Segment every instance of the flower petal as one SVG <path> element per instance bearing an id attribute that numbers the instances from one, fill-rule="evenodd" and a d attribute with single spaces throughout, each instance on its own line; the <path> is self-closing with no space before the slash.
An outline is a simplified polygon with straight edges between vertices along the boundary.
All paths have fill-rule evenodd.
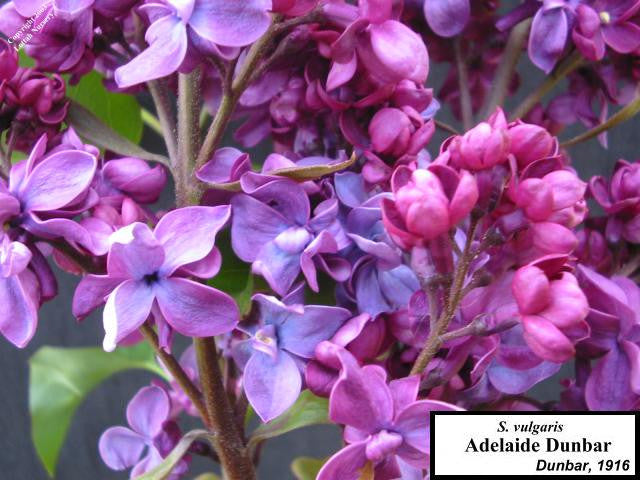
<path id="1" fill-rule="evenodd" d="M 278 332 L 279 347 L 304 358 L 313 358 L 316 345 L 323 340 L 328 340 L 351 315 L 349 311 L 343 308 L 326 306 L 312 306 L 305 306 L 303 314 L 289 314 L 285 322 L 279 327 Z"/>
<path id="2" fill-rule="evenodd" d="M 130 278 L 141 280 L 146 275 L 155 274 L 163 264 L 165 256 L 163 248 L 147 225 L 137 222 L 117 230 L 110 238 L 112 244 L 107 259 L 107 269 L 110 276 L 115 277 Z"/>
<path id="3" fill-rule="evenodd" d="M 38 321 L 38 313 L 37 280 L 31 272 L 26 271 L 21 274 L 7 278 L 0 278 L 0 331 L 11 343 L 20 348 L 25 347 L 29 342 L 35 333 Z"/>
<path id="4" fill-rule="evenodd" d="M 50 211 L 64 207 L 78 197 L 88 188 L 94 177 L 97 163 L 96 157 L 86 152 L 80 151 L 63 151 L 53 154 L 35 166 L 21 186 L 20 193 L 24 211 Z"/>
<path id="5" fill-rule="evenodd" d="M 165 390 L 157 386 L 150 386 L 140 389 L 128 404 L 126 413 L 128 422 L 133 430 L 148 439 L 153 439 L 161 433 L 164 422 L 168 419 L 171 408 L 169 397 Z"/>
<path id="6" fill-rule="evenodd" d="M 141 456 L 145 447 L 144 439 L 140 435 L 125 427 L 118 426 L 107 429 L 101 436 L 99 442 L 99 449 L 100 455 L 107 466 L 114 470 L 124 470 L 131 467 L 137 463 Z"/>
<path id="7" fill-rule="evenodd" d="M 469 0 L 425 0 L 424 5 L 424 14 L 430 28 L 438 35 L 444 37 L 452 37 L 459 34 L 465 27 L 469 20 L 471 12 Z"/>
<path id="8" fill-rule="evenodd" d="M 300 393 L 302 382 L 300 372 L 296 364 L 290 355 L 283 351 L 279 351 L 276 360 L 264 353 L 256 351 L 249 360 L 245 367 L 244 374 L 244 387 L 248 400 L 263 421 L 267 422 L 281 414 L 294 404 Z"/>
<path id="9" fill-rule="evenodd" d="M 142 52 L 128 63 L 115 70 L 115 80 L 120 88 L 125 88 L 151 80 L 167 76 L 177 71 L 186 56 L 188 43 L 186 26 L 176 16 L 168 15 L 154 22 L 147 31 L 147 40 L 150 44 L 148 48 Z"/>
<path id="10" fill-rule="evenodd" d="M 233 215 L 231 232 L 232 236 L 232 246 L 235 253 L 245 262 L 253 262 L 258 256 L 263 246 L 274 239 L 292 223 L 271 207 L 247 195 L 239 194 L 232 199 Z"/>
<path id="11" fill-rule="evenodd" d="M 563 8 L 554 8 L 547 10 L 540 8 L 534 17 L 530 34 L 528 51 L 532 62 L 541 69 L 547 73 L 551 71 L 562 54 L 567 40 L 569 28 L 566 14 Z"/>
<path id="12" fill-rule="evenodd" d="M 270 22 L 270 16 L 267 11 L 271 8 L 271 0 L 247 0 L 241 1 L 215 0 L 196 0 L 194 9 L 188 25 L 201 37 L 218 45 L 233 47 L 241 47 L 251 44 L 261 36 L 268 29 Z"/>
<path id="13" fill-rule="evenodd" d="M 103 318 L 105 333 L 103 347 L 105 351 L 113 351 L 119 342 L 140 327 L 146 320 L 150 313 L 154 297 L 153 290 L 143 282 L 128 280 L 119 285 L 109 296 L 104 309 Z"/>
<path id="14" fill-rule="evenodd" d="M 323 466 L 318 473 L 316 480 L 359 480 L 361 471 L 367 462 L 365 453 L 366 449 L 366 441 L 349 445 L 339 451 L 330 458 Z"/>
<path id="15" fill-rule="evenodd" d="M 215 289 L 190 280 L 179 278 L 167 278 L 156 284 L 155 291 L 160 309 L 167 321 L 175 330 L 184 335 L 194 337 L 209 337 L 229 332 L 235 327 L 239 319 L 239 310 L 234 300 L 227 294 Z"/>
<path id="16" fill-rule="evenodd" d="M 88 315 L 96 308 L 105 302 L 108 295 L 120 284 L 126 280 L 126 278 L 117 278 L 104 275 L 86 275 L 80 282 L 77 287 L 74 294 L 72 308 L 73 313 L 78 319 L 82 319 Z"/>
<path id="17" fill-rule="evenodd" d="M 209 207 L 197 206 L 178 209 L 168 213 L 161 218 L 154 231 L 155 236 L 164 248 L 165 258 L 161 270 L 162 275 L 171 275 L 180 266 L 195 262 L 204 258 L 210 253 L 214 246 L 217 233 L 222 229 L 229 219 L 231 214 L 230 206 L 223 206 Z"/>
<path id="18" fill-rule="evenodd" d="M 333 422 L 352 426 L 360 430 L 371 433 L 386 425 L 391 421 L 393 414 L 393 398 L 384 378 L 371 369 L 361 369 L 353 355 L 341 348 L 337 353 L 342 366 L 339 378 L 332 389 L 330 400 L 329 415 Z"/>

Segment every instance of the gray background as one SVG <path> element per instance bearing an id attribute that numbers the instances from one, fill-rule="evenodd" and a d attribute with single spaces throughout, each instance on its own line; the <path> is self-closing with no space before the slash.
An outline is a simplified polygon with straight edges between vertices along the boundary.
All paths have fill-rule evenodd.
<path id="1" fill-rule="evenodd" d="M 19 350 L 0 337 L 0 384 L 4 390 L 0 398 L 0 480 L 45 480 L 47 476 L 38 459 L 31 441 L 27 399 L 28 395 L 28 358 L 42 345 L 63 346 L 100 346 L 103 335 L 100 316 L 95 314 L 79 325 L 71 315 L 71 300 L 77 279 L 64 273 L 59 273 L 59 296 L 43 306 L 40 312 L 40 323 L 35 338 L 25 350 Z M 142 372 L 129 372 L 114 376 L 90 394 L 75 416 L 60 457 L 56 479 L 128 479 L 128 473 L 117 473 L 106 468 L 98 456 L 97 441 L 102 431 L 112 425 L 125 424 L 125 405 L 136 391 L 150 380 L 151 376 Z M 297 431 L 268 442 L 263 451 L 259 475 L 261 479 L 282 480 L 293 478 L 288 467 L 294 458 L 301 455 L 321 457 L 328 455 L 339 447 L 339 435 L 336 427 L 322 426 Z M 572 148 L 575 165 L 585 179 L 596 173 L 608 173 L 617 158 L 636 159 L 636 145 L 639 122 L 634 120 L 610 132 L 610 148 L 606 152 L 594 140 Z M 541 399 L 548 400 L 557 397 L 557 378 L 552 378 L 537 390 Z M 523 75 L 526 90 L 534 89 L 544 76 L 532 68 L 526 68 Z M 428 84 L 438 87 L 443 78 L 443 68 L 432 68 Z M 150 149 L 159 150 L 162 144 L 156 136 L 145 134 L 145 143 Z M 207 463 L 197 458 L 189 479 L 206 470 Z M 579 128 L 564 132 L 561 138 L 570 138 Z M 434 154 L 439 144 L 437 137 L 429 146 Z M 446 110 L 439 118 L 453 122 Z M 519 99 L 511 97 L 506 105 L 512 105 Z"/>

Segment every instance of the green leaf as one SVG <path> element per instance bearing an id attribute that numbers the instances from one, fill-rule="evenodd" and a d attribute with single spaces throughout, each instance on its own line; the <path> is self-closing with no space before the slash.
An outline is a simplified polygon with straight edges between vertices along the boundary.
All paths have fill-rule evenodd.
<path id="1" fill-rule="evenodd" d="M 89 392 L 113 374 L 131 369 L 144 369 L 165 377 L 166 375 L 156 361 L 152 349 L 146 344 L 140 344 L 134 347 L 118 349 L 110 354 L 98 348 L 64 348 L 42 347 L 30 358 L 29 400 L 32 428 L 32 437 L 36 450 L 48 473 L 53 477 L 60 450 L 63 444 L 74 413 Z"/>
<path id="2" fill-rule="evenodd" d="M 273 420 L 256 428 L 252 434 L 249 443 L 250 448 L 269 438 L 275 437 L 306 426 L 329 423 L 328 414 L 328 399 L 316 396 L 308 390 L 304 390 L 301 394 L 295 404 L 280 416 Z"/>
<path id="3" fill-rule="evenodd" d="M 229 231 L 226 231 L 219 234 L 216 239 L 216 246 L 220 250 L 223 261 L 220 272 L 215 277 L 208 281 L 209 285 L 225 292 L 234 297 L 239 307 L 242 314 L 248 313 L 251 305 L 251 298 L 254 286 L 254 280 L 251 270 L 251 265 L 240 260 L 232 250 Z"/>
<path id="4" fill-rule="evenodd" d="M 269 175 L 280 176 L 292 179 L 300 182 L 319 179 L 327 175 L 341 171 L 353 165 L 356 160 L 355 152 L 348 160 L 341 162 L 325 164 L 326 165 L 300 166 L 277 169 L 265 173 Z M 207 183 L 208 188 L 227 191 L 237 192 L 241 191 L 240 180 L 235 182 L 221 183 L 211 184 L 213 183 Z"/>
<path id="5" fill-rule="evenodd" d="M 168 456 L 158 465 L 155 468 L 136 478 L 136 480 L 162 480 L 168 477 L 171 472 L 177 464 L 187 452 L 193 442 L 201 438 L 209 438 L 209 433 L 205 430 L 193 430 L 184 435 Z"/>
<path id="6" fill-rule="evenodd" d="M 126 156 L 138 157 L 146 160 L 153 161 L 168 165 L 168 159 L 164 156 L 151 153 L 121 135 L 107 125 L 94 114 L 86 108 L 75 101 L 71 101 L 66 122 L 75 129 L 77 133 L 89 142 L 102 148 L 106 148 L 116 153 Z"/>
<path id="7" fill-rule="evenodd" d="M 138 143 L 142 137 L 143 127 L 141 112 L 141 107 L 134 96 L 118 93 L 114 93 L 107 90 L 102 83 L 102 76 L 93 70 L 92 72 L 82 77 L 77 85 L 68 85 L 67 90 L 67 96 L 85 107 L 115 131 L 132 142 Z"/>
<path id="8" fill-rule="evenodd" d="M 20 49 L 19 54 L 19 66 L 22 68 L 34 68 L 35 66 L 35 60 L 31 57 L 26 54 L 24 50 L 25 49 Z"/>
<path id="9" fill-rule="evenodd" d="M 309 457 L 298 457 L 291 463 L 291 469 L 297 480 L 315 480 L 318 473 L 326 461 L 326 459 L 320 459 Z"/>

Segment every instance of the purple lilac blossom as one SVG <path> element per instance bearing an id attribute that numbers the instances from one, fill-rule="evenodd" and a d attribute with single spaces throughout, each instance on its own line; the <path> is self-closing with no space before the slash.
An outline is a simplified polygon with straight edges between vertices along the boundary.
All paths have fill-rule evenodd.
<path id="1" fill-rule="evenodd" d="M 220 269 L 221 255 L 214 245 L 216 233 L 228 222 L 230 214 L 229 206 L 216 207 L 188 207 L 172 211 L 163 217 L 152 232 L 146 224 L 134 223 L 115 232 L 111 238 L 111 245 L 107 259 L 107 275 L 86 275 L 80 283 L 74 296 L 73 309 L 75 315 L 81 319 L 106 300 L 103 316 L 105 335 L 103 346 L 106 351 L 113 351 L 119 343 L 137 330 L 152 313 L 158 326 L 161 343 L 168 348 L 172 329 L 187 336 L 204 337 L 232 331 L 238 320 L 238 306 L 228 294 L 184 277 L 190 274 L 203 278 L 211 278 Z"/>
<path id="2" fill-rule="evenodd" d="M 254 309 L 253 315 L 246 321 L 239 324 L 238 329 L 251 337 L 236 343 L 233 348 L 234 359 L 243 369 L 243 386 L 249 402 L 263 421 L 268 422 L 288 409 L 295 402 L 302 388 L 302 375 L 306 361 L 311 358 L 318 343 L 331 337 L 351 314 L 348 310 L 336 307 L 283 303 L 274 297 L 258 294 L 253 297 Z"/>

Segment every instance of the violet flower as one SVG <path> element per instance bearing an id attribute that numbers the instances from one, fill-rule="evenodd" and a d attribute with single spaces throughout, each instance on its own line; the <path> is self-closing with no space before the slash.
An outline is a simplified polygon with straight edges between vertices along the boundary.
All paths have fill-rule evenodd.
<path id="1" fill-rule="evenodd" d="M 590 191 L 594 198 L 603 208 L 607 214 L 607 219 L 605 235 L 608 241 L 615 244 L 622 239 L 632 243 L 640 243 L 640 163 L 636 162 L 632 163 L 620 159 L 616 164 L 614 173 L 609 183 L 603 176 L 594 176 L 589 183 Z"/>
<path id="2" fill-rule="evenodd" d="M 255 307 L 249 320 L 240 324 L 237 328 L 251 337 L 236 344 L 233 348 L 234 359 L 243 369 L 243 385 L 248 400 L 263 421 L 267 422 L 287 410 L 298 399 L 302 386 L 302 371 L 307 360 L 313 357 L 315 347 L 318 343 L 331 337 L 351 314 L 348 310 L 336 307 L 283 303 L 274 297 L 258 294 L 252 297 Z"/>
<path id="3" fill-rule="evenodd" d="M 128 63 L 115 71 L 115 78 L 119 88 L 124 88 L 151 80 L 167 76 L 179 70 L 188 54 L 188 48 L 190 44 L 207 53 L 220 53 L 220 47 L 241 47 L 251 44 L 266 31 L 270 23 L 270 17 L 267 11 L 271 8 L 271 0 L 247 0 L 242 2 L 221 0 L 189 0 L 185 2 L 174 0 L 165 0 L 161 3 L 145 4 L 140 8 L 148 14 L 152 22 L 145 35 L 149 47 Z"/>
<path id="4" fill-rule="evenodd" d="M 625 277 L 615 276 L 610 279 L 603 276 L 586 267 L 579 266 L 578 274 L 580 283 L 586 294 L 590 304 L 590 311 L 587 319 L 592 329 L 591 337 L 578 345 L 581 354 L 596 360 L 589 374 L 585 387 L 585 395 L 586 405 L 592 410 L 634 410 L 640 407 L 640 372 L 637 368 L 640 362 L 640 289 L 636 283 Z"/>
<path id="5" fill-rule="evenodd" d="M 162 345 L 168 347 L 171 329 L 188 336 L 197 337 L 213 336 L 231 331 L 238 321 L 239 313 L 235 301 L 225 293 L 184 277 L 189 274 L 203 278 L 210 278 L 219 271 L 221 260 L 220 253 L 214 246 L 216 234 L 228 221 L 230 214 L 229 206 L 214 207 L 185 207 L 164 215 L 152 232 L 146 224 L 134 223 L 114 233 L 107 259 L 107 275 L 86 275 L 77 287 L 73 301 L 73 314 L 82 319 L 107 299 L 103 315 L 105 334 L 103 345 L 106 351 L 113 351 L 120 342 L 139 328 L 153 311 Z"/>
<path id="6" fill-rule="evenodd" d="M 576 25 L 572 32 L 572 37 L 576 46 L 587 59 L 594 61 L 601 60 L 605 54 L 605 45 L 611 47 L 614 51 L 625 54 L 633 53 L 640 45 L 640 27 L 631 20 L 640 8 L 640 2 L 636 0 L 596 0 L 588 4 L 584 3 L 577 6 L 576 11 Z"/>
<path id="7" fill-rule="evenodd" d="M 371 365 L 360 367 L 354 357 L 344 349 L 335 348 L 336 360 L 341 365 L 342 371 L 331 392 L 329 410 L 329 416 L 333 422 L 346 425 L 344 438 L 348 445 L 331 457 L 318 473 L 317 480 L 358 480 L 362 469 L 370 462 L 373 466 L 376 478 L 400 478 L 404 472 L 415 474 L 429 466 L 430 447 L 429 442 L 429 410 L 461 410 L 453 405 L 433 400 L 416 400 L 419 386 L 419 376 L 413 376 L 386 383 L 387 372 L 379 366 Z"/>
<path id="8" fill-rule="evenodd" d="M 127 421 L 130 428 L 122 426 L 111 427 L 102 434 L 99 441 L 99 449 L 100 455 L 107 466 L 114 470 L 123 470 L 133 467 L 131 471 L 131 478 L 135 478 L 151 470 L 163 461 L 180 439 L 180 431 L 176 423 L 171 420 L 171 402 L 165 390 L 157 386 L 149 386 L 143 388 L 132 398 L 127 407 Z M 188 459 L 182 459 L 167 478 L 171 480 L 176 480 L 188 469 Z"/>
<path id="9" fill-rule="evenodd" d="M 575 8 L 582 0 L 541 0 L 542 5 L 534 16 L 528 46 L 529 57 L 534 64 L 547 73 L 551 71 L 563 53 L 575 15 Z"/>
<path id="10" fill-rule="evenodd" d="M 265 177 L 244 177 L 243 178 L 244 189 L 248 194 L 238 194 L 232 199 L 233 213 L 231 234 L 233 251 L 244 261 L 252 263 L 253 271 L 262 275 L 274 291 L 284 296 L 292 286 L 301 270 L 310 286 L 316 292 L 319 288 L 316 277 L 317 267 L 324 271 L 337 281 L 347 280 L 351 270 L 348 261 L 333 255 L 350 243 L 344 235 L 337 219 L 338 209 L 337 199 L 326 200 L 318 205 L 314 211 L 314 217 L 310 218 L 310 208 L 308 196 L 300 185 L 290 180 L 284 179 L 271 180 L 267 178 L 264 184 L 251 185 L 251 178 L 257 178 L 260 183 Z"/>
<path id="11" fill-rule="evenodd" d="M 0 303 L 3 307 L 0 312 L 0 333 L 17 347 L 22 348 L 28 344 L 36 331 L 38 320 L 38 311 L 40 300 L 40 293 L 37 279 L 34 274 L 27 268 L 32 258 L 31 250 L 20 242 L 11 241 L 5 233 L 0 233 Z M 0 196 L 0 206 L 3 200 Z"/>
<path id="12" fill-rule="evenodd" d="M 74 216 L 91 206 L 92 197 L 88 196 L 89 187 L 95 175 L 97 160 L 94 156 L 84 151 L 63 149 L 49 154 L 45 154 L 47 138 L 45 134 L 36 144 L 27 159 L 13 166 L 10 171 L 8 189 L 0 180 L 0 224 L 8 223 L 11 229 L 25 230 L 38 237 L 46 239 L 64 238 L 69 241 L 77 243 L 91 250 L 91 239 L 85 229 L 69 218 Z"/>

